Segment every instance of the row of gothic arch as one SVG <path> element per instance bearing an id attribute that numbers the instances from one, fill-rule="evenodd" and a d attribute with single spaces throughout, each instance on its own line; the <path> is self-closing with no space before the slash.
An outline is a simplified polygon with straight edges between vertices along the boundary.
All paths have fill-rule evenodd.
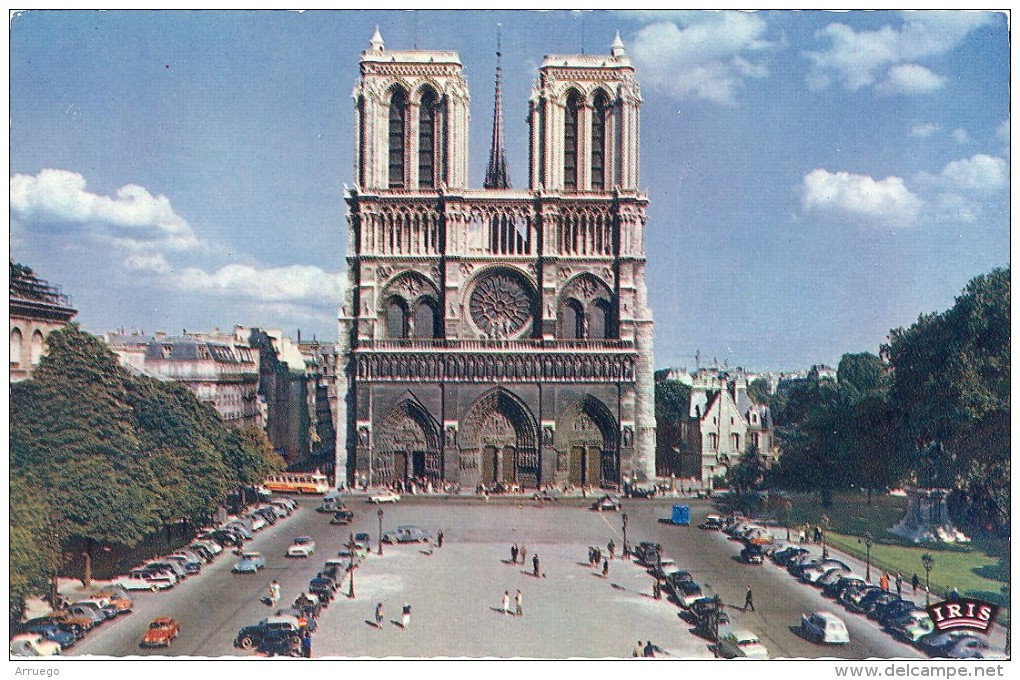
<path id="1" fill-rule="evenodd" d="M 622 433 L 618 421 L 604 402 L 587 393 L 561 412 L 553 425 L 546 423 L 541 426 L 528 406 L 510 390 L 498 386 L 480 396 L 456 425 L 447 421 L 445 431 L 428 409 L 411 392 L 407 392 L 375 425 L 371 434 L 365 426 L 358 430 L 359 446 L 370 449 L 373 483 L 424 478 L 436 483 L 447 482 L 490 485 L 501 482 L 533 488 L 539 485 L 568 483 L 581 486 L 616 486 L 619 482 L 619 453 L 621 444 L 628 445 L 629 428 Z M 545 456 L 553 457 L 545 466 L 542 461 Z M 451 469 L 456 479 L 449 479 Z"/>
<path id="2" fill-rule="evenodd" d="M 517 270 L 504 267 L 492 267 L 476 275 L 466 288 L 464 316 L 471 319 L 481 336 L 489 338 L 511 338 L 528 336 L 539 309 L 533 284 Z M 384 339 L 443 339 L 444 333 L 438 287 L 418 272 L 408 271 L 397 276 L 384 288 L 380 322 Z M 566 340 L 613 339 L 618 338 L 618 329 L 615 297 L 608 285 L 595 275 L 585 272 L 573 278 L 560 292 L 557 310 L 557 337 Z"/>

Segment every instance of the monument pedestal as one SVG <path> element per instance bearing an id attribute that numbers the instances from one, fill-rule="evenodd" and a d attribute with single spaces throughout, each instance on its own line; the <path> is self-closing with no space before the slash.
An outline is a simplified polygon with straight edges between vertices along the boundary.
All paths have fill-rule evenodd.
<path id="1" fill-rule="evenodd" d="M 939 542 L 954 543 L 971 541 L 968 537 L 953 526 L 949 518 L 945 502 L 951 490 L 942 488 L 908 487 L 904 489 L 907 493 L 908 507 L 906 515 L 890 531 L 915 543 Z"/>

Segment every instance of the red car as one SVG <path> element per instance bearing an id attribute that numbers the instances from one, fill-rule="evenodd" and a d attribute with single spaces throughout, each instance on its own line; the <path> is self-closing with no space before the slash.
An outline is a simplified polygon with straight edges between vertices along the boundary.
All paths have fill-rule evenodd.
<path id="1" fill-rule="evenodd" d="M 141 643 L 142 647 L 169 647 L 173 640 L 179 635 L 180 627 L 178 623 L 173 619 L 168 617 L 161 617 L 153 620 L 150 624 L 145 634 Z"/>

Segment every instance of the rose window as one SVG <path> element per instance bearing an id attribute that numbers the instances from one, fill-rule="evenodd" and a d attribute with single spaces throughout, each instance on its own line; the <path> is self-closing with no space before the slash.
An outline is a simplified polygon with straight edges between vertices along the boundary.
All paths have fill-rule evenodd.
<path id="1" fill-rule="evenodd" d="M 489 338 L 505 338 L 516 334 L 527 324 L 531 317 L 531 302 L 529 294 L 523 283 L 515 276 L 508 274 L 496 274 L 483 279 L 475 288 L 470 297 L 470 312 L 474 322 Z"/>

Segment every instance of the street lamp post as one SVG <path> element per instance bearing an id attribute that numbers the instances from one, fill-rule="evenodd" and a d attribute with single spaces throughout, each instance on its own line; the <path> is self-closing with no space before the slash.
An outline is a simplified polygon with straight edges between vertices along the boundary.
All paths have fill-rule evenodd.
<path id="1" fill-rule="evenodd" d="M 627 530 L 628 516 L 625 512 L 622 515 L 623 541 L 623 554 L 624 558 L 630 558 L 630 548 L 629 544 L 627 540 Z"/>
<path id="2" fill-rule="evenodd" d="M 921 557 L 922 564 L 925 570 L 926 575 L 925 584 L 926 606 L 930 605 L 930 571 L 932 570 L 935 561 L 933 556 L 929 553 L 924 553 Z"/>
<path id="3" fill-rule="evenodd" d="M 351 532 L 348 545 L 350 552 L 349 577 L 350 579 L 348 596 L 351 600 L 355 598 L 354 580 L 355 562 L 355 541 Z"/>
<path id="4" fill-rule="evenodd" d="M 872 533 L 870 531 L 866 531 L 863 537 L 863 541 L 866 548 L 866 576 L 865 581 L 870 583 L 870 552 L 874 541 Z"/>
<path id="5" fill-rule="evenodd" d="M 382 524 L 384 515 L 384 511 L 382 509 L 378 509 L 377 515 L 379 523 L 378 546 L 378 555 L 382 556 L 383 554 Z"/>

